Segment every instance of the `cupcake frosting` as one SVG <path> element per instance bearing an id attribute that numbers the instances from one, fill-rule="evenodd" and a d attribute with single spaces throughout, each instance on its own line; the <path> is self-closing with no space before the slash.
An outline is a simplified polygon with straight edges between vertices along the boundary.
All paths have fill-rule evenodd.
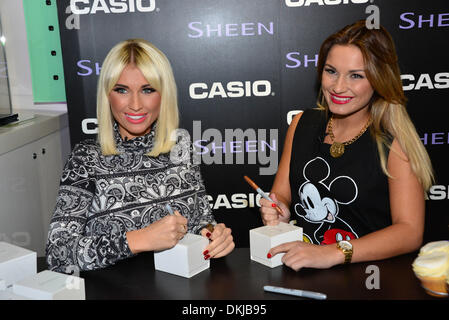
<path id="1" fill-rule="evenodd" d="M 414 261 L 412 265 L 414 272 L 419 276 L 432 277 L 436 277 L 447 276 L 449 271 L 449 252 L 442 250 L 435 250 L 432 252 L 423 254 L 418 256 Z"/>
<path id="2" fill-rule="evenodd" d="M 442 251 L 448 253 L 449 253 L 449 241 L 445 240 L 441 241 L 429 242 L 420 249 L 419 255 L 427 254 L 430 253 L 438 251 Z"/>

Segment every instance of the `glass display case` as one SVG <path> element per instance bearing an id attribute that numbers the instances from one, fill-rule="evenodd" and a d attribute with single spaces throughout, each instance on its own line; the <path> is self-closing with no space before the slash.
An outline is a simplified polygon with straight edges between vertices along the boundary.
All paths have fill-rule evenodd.
<path id="1" fill-rule="evenodd" d="M 12 108 L 10 92 L 8 73 L 6 57 L 5 48 L 6 39 L 5 39 L 0 21 L 0 76 L 0 125 L 4 125 L 14 121 L 18 121 L 18 114 L 12 112 Z"/>

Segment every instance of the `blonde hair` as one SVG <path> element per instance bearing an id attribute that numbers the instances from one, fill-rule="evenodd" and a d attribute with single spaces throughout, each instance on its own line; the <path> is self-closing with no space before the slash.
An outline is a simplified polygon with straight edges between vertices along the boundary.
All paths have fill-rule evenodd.
<path id="1" fill-rule="evenodd" d="M 110 50 L 105 59 L 102 66 L 98 82 L 97 97 L 98 139 L 103 155 L 114 155 L 119 154 L 116 147 L 113 130 L 114 120 L 110 107 L 108 96 L 111 91 L 118 80 L 123 70 L 128 64 L 133 63 L 138 67 L 146 79 L 155 90 L 161 94 L 160 112 L 157 121 L 155 136 L 155 143 L 153 149 L 146 155 L 155 157 L 162 153 L 168 153 L 173 146 L 175 141 L 169 137 L 178 128 L 179 122 L 179 116 L 177 100 L 177 90 L 175 81 L 170 63 L 166 56 L 150 42 L 142 39 L 130 39 L 121 42 L 116 45 Z"/>
<path id="2" fill-rule="evenodd" d="M 431 162 L 427 152 L 420 139 L 406 109 L 406 98 L 403 91 L 395 45 L 388 31 L 382 26 L 378 29 L 366 29 L 365 19 L 345 27 L 341 30 L 330 36 L 325 40 L 320 49 L 317 70 L 320 81 L 329 51 L 335 45 L 354 45 L 360 49 L 366 66 L 366 76 L 374 90 L 374 93 L 369 106 L 372 120 L 371 133 L 375 139 L 383 171 L 387 176 L 391 177 L 387 169 L 387 159 L 385 151 L 385 147 L 394 151 L 389 143 L 388 135 L 395 137 L 408 158 L 412 169 L 425 191 L 431 187 L 434 180 L 434 176 Z M 329 110 L 327 103 L 320 89 L 317 105 L 320 109 Z"/>

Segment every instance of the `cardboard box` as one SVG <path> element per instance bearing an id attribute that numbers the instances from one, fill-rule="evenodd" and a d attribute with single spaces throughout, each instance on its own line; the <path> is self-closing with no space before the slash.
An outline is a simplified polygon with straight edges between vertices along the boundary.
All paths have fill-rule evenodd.
<path id="1" fill-rule="evenodd" d="M 36 252 L 26 249 L 20 247 L 6 242 L 0 242 L 0 278 L 4 280 L 7 287 L 14 283 L 37 273 L 37 257 Z"/>
<path id="2" fill-rule="evenodd" d="M 272 268 L 282 265 L 282 258 L 284 253 L 277 254 L 271 258 L 267 258 L 267 255 L 270 249 L 283 243 L 295 241 L 302 241 L 303 235 L 303 231 L 301 227 L 298 227 L 291 224 L 281 222 L 276 226 L 265 226 L 256 228 L 250 230 L 250 250 L 251 260 L 255 261 Z"/>
<path id="3" fill-rule="evenodd" d="M 209 268 L 210 264 L 210 260 L 204 260 L 203 252 L 209 243 L 209 240 L 203 236 L 187 233 L 173 248 L 157 252 L 154 253 L 154 257 L 155 269 L 161 271 L 184 277 L 189 278 Z"/>
<path id="4" fill-rule="evenodd" d="M 78 277 L 46 270 L 13 284 L 13 293 L 34 300 L 85 300 L 85 290 L 84 279 Z"/>

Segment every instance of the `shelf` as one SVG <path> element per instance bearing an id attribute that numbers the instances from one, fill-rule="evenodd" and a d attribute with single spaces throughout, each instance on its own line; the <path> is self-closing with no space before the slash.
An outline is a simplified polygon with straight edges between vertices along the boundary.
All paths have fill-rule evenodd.
<path id="1" fill-rule="evenodd" d="M 18 148 L 24 145 L 39 139 L 61 129 L 68 127 L 68 119 L 67 112 L 53 112 L 41 111 L 33 113 L 29 112 L 20 112 L 19 110 L 18 115 L 19 120 L 4 126 L 0 126 L 0 155 Z"/>

